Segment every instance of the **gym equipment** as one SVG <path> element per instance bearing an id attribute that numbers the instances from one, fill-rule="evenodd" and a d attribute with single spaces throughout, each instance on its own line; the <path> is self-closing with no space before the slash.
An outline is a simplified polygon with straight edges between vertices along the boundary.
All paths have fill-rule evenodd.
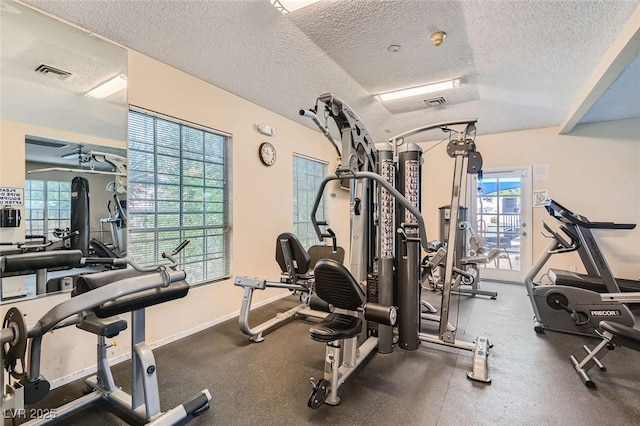
<path id="1" fill-rule="evenodd" d="M 103 225 L 108 223 L 112 242 L 110 246 L 95 238 L 91 238 L 90 245 L 94 253 L 101 257 L 125 257 L 127 244 L 127 227 L 126 204 L 126 200 L 121 200 L 119 194 L 113 193 L 113 200 L 110 200 L 107 206 L 109 213 L 108 217 L 100 219 L 100 233 L 104 233 Z"/>
<path id="2" fill-rule="evenodd" d="M 478 295 L 488 296 L 492 299 L 497 299 L 497 292 L 482 290 L 479 289 L 480 277 L 480 269 L 477 265 L 486 264 L 494 260 L 499 254 L 500 249 L 496 247 L 490 249 L 486 247 L 486 240 L 481 236 L 477 234 L 469 222 L 465 221 L 458 223 L 458 229 L 469 233 L 469 249 L 468 254 L 460 258 L 460 264 L 463 270 L 469 271 L 471 270 L 475 271 L 474 282 L 468 283 L 463 280 L 461 284 L 470 285 L 472 289 L 466 289 L 458 288 L 457 291 L 461 293 L 469 294 L 473 296 Z M 461 237 L 466 240 L 465 236 Z"/>
<path id="3" fill-rule="evenodd" d="M 71 228 L 77 231 L 77 234 L 72 237 L 71 242 L 71 249 L 77 250 L 81 250 L 84 256 L 89 256 L 90 222 L 89 183 L 87 179 L 77 176 L 72 179 L 71 190 Z"/>
<path id="4" fill-rule="evenodd" d="M 398 257 L 399 267 L 411 268 L 413 277 L 418 277 L 418 282 L 422 274 L 421 267 L 433 268 L 433 264 L 440 264 L 444 261 L 444 279 L 442 283 L 441 304 L 439 314 L 434 316 L 435 309 L 429 309 L 433 312 L 420 314 L 421 303 L 403 303 L 403 299 L 399 299 L 400 312 L 411 310 L 410 318 L 420 318 L 434 320 L 438 323 L 438 333 L 434 334 L 420 331 L 417 336 L 420 341 L 455 347 L 473 352 L 473 369 L 466 375 L 469 379 L 485 383 L 490 383 L 487 360 L 490 343 L 486 337 L 477 337 L 474 342 L 468 342 L 456 338 L 456 330 L 449 321 L 450 311 L 450 297 L 460 273 L 455 267 L 457 240 L 458 226 L 448 226 L 448 248 L 441 247 L 438 251 L 437 261 L 423 266 L 418 257 L 418 262 L 413 259 L 409 263 L 409 257 Z M 425 126 L 408 131 L 391 138 L 391 146 L 400 146 L 405 143 L 406 138 L 429 130 L 438 129 L 449 133 L 449 141 L 446 148 L 448 156 L 455 159 L 449 219 L 451 224 L 459 224 L 460 201 L 465 197 L 467 180 L 465 174 L 475 174 L 480 172 L 482 167 L 482 156 L 477 150 L 474 140 L 476 119 L 459 121 Z M 410 186 L 412 193 L 409 198 L 413 200 L 419 200 L 420 194 L 419 187 L 415 184 Z M 411 169 L 411 165 L 403 167 L 400 163 L 398 170 L 400 174 L 415 175 Z M 415 243 L 415 239 L 405 238 L 401 229 L 407 225 L 399 224 L 404 245 Z M 398 343 L 403 347 L 402 334 Z M 403 319 L 402 313 L 399 318 L 399 324 Z M 403 284 L 410 286 L 412 281 Z M 413 340 L 408 347 L 413 347 Z"/>
<path id="5" fill-rule="evenodd" d="M 333 246 L 312 246 L 308 253 L 294 234 L 286 232 L 279 235 L 276 240 L 276 260 L 282 271 L 280 282 L 273 282 L 242 276 L 235 277 L 233 284 L 244 288 L 239 318 L 240 331 L 249 336 L 251 341 L 256 343 L 264 341 L 263 333 L 285 322 L 298 317 L 313 318 L 320 319 L 325 317 L 328 310 L 326 303 L 314 297 L 314 277 L 312 270 L 317 260 L 324 258 L 332 258 L 343 264 L 345 252 L 343 248 L 337 246 L 334 234 Z M 299 294 L 301 304 L 283 313 L 279 313 L 272 319 L 252 328 L 249 324 L 249 316 L 254 289 L 263 290 L 267 288 L 283 288 L 288 289 L 294 294 Z"/>
<path id="6" fill-rule="evenodd" d="M 187 417 L 197 415 L 209 408 L 210 394 L 207 388 L 179 406 L 163 413 L 160 408 L 156 366 L 152 351 L 145 342 L 145 308 L 154 305 L 186 296 L 190 288 L 184 271 L 177 269 L 177 262 L 174 257 L 189 241 L 185 241 L 172 252 L 163 253 L 163 258 L 168 259 L 168 264 L 142 268 L 130 259 L 83 258 L 81 251 L 70 251 L 30 253 L 23 255 L 23 259 L 14 258 L 9 260 L 9 264 L 21 262 L 24 268 L 37 268 L 42 261 L 52 262 L 51 252 L 57 262 L 66 257 L 68 264 L 101 263 L 127 264 L 134 268 L 84 275 L 79 279 L 72 298 L 59 304 L 46 313 L 34 326 L 26 327 L 22 314 L 14 307 L 5 316 L 0 338 L 5 369 L 19 382 L 8 385 L 2 400 L 2 413 L 24 409 L 24 404 L 32 404 L 44 398 L 49 390 L 49 383 L 40 373 L 41 343 L 44 336 L 50 330 L 76 324 L 78 328 L 97 335 L 97 375 L 85 381 L 92 392 L 55 410 L 55 418 L 35 419 L 23 424 L 31 425 L 51 423 L 80 410 L 90 403 L 107 399 L 126 413 L 141 421 L 156 425 L 172 425 L 184 421 Z M 106 337 L 113 337 L 126 328 L 128 323 L 117 315 L 131 311 L 132 345 L 132 395 L 128 394 L 116 387 L 108 363 Z M 29 338 L 29 365 L 24 359 Z M 3 256 L 0 260 L 5 266 L 8 260 Z M 0 384 L 4 387 L 4 374 Z"/>
<path id="7" fill-rule="evenodd" d="M 575 356 L 571 354 L 570 359 L 576 371 L 587 388 L 595 388 L 596 385 L 587 373 L 595 364 L 602 372 L 606 372 L 606 367 L 602 364 L 601 360 L 609 352 L 604 352 L 600 358 L 597 357 L 601 350 L 605 348 L 609 351 L 613 350 L 616 346 L 627 347 L 636 351 L 640 351 L 640 332 L 632 327 L 626 326 L 618 323 L 606 321 L 600 321 L 599 326 L 598 334 L 603 340 L 591 351 L 585 344 L 583 348 L 587 354 L 583 361 L 578 362 Z M 614 301 L 626 303 L 640 303 L 640 293 L 635 293 L 608 293 L 600 295 L 602 301 Z"/>
<path id="8" fill-rule="evenodd" d="M 552 255 L 575 251 L 580 243 L 564 224 L 560 227 L 560 231 L 556 231 L 543 222 L 543 227 L 550 235 L 544 235 L 551 240 L 548 246 L 536 261 L 526 276 L 524 281 L 534 312 L 534 329 L 536 333 L 541 334 L 548 330 L 591 336 L 598 336 L 598 328 L 600 321 L 605 320 L 631 327 L 635 324 L 634 316 L 627 306 L 615 300 L 608 299 L 603 301 L 598 293 L 584 288 L 564 285 L 533 283 L 535 278 Z"/>
<path id="9" fill-rule="evenodd" d="M 640 281 L 614 278 L 604 255 L 600 249 L 592 230 L 602 229 L 615 230 L 633 230 L 637 224 L 624 224 L 609 222 L 591 222 L 584 216 L 574 213 L 556 201 L 548 200 L 546 206 L 547 212 L 564 225 L 565 232 L 571 235 L 576 242 L 575 248 L 583 264 L 587 274 L 583 274 L 557 269 L 549 269 L 548 274 L 554 284 L 573 286 L 587 289 L 598 292 L 640 292 Z"/>
<path id="10" fill-rule="evenodd" d="M 29 274 L 35 274 L 36 282 L 36 295 L 44 294 L 50 291 L 48 289 L 47 273 L 51 270 L 69 269 L 73 266 L 66 260 L 82 257 L 82 252 L 77 250 L 46 250 L 55 244 L 64 243 L 73 237 L 78 235 L 78 231 L 59 233 L 60 238 L 47 240 L 46 236 L 38 236 L 41 241 L 34 241 L 15 243 L 8 243 L 8 245 L 15 245 L 17 249 L 0 253 L 0 276 L 4 277 Z M 34 258 L 39 258 L 41 262 L 33 262 L 22 263 L 25 258 L 29 259 Z M 28 265 L 36 265 L 38 269 L 32 269 L 25 267 Z M 0 286 L 0 299 L 2 295 L 2 286 Z M 27 254 L 31 256 L 30 258 L 26 257 Z M 69 257 L 64 253 L 69 253 Z"/>
<path id="11" fill-rule="evenodd" d="M 83 162 L 88 162 L 92 161 L 106 163 L 112 166 L 115 171 L 115 180 L 109 183 L 106 187 L 106 191 L 112 194 L 112 198 L 107 205 L 108 217 L 100 219 L 100 234 L 104 234 L 103 226 L 108 223 L 111 239 L 111 244 L 107 244 L 95 238 L 90 239 L 90 244 L 95 254 L 101 257 L 125 257 L 127 246 L 127 213 L 126 200 L 127 184 L 126 180 L 127 170 L 127 158 L 113 154 L 91 151 L 85 155 Z"/>
<path id="12" fill-rule="evenodd" d="M 463 167 L 470 173 L 479 171 L 482 161 L 473 141 L 466 137 L 475 131 L 474 120 L 466 120 L 435 125 L 413 130 L 397 136 L 387 143 L 374 145 L 356 113 L 341 100 L 331 94 L 319 96 L 313 109 L 300 111 L 301 115 L 311 119 L 339 153 L 339 164 L 334 175 L 327 176 L 320 185 L 311 214 L 312 223 L 320 241 L 333 236 L 329 228 L 323 232 L 319 226 L 328 226 L 328 222 L 318 220 L 316 214 L 327 183 L 334 180 L 350 181 L 351 219 L 351 248 L 348 271 L 358 285 L 366 284 L 367 303 L 376 303 L 386 307 L 398 306 L 398 346 L 407 350 L 414 350 L 424 341 L 474 351 L 473 371 L 467 376 L 475 380 L 489 382 L 486 366 L 488 343 L 487 338 L 478 338 L 475 343 L 456 341 L 454 328 L 448 323 L 449 303 L 453 273 L 453 258 L 447 260 L 440 316 L 436 316 L 442 331 L 437 335 L 423 334 L 420 313 L 421 263 L 420 248 L 428 250 L 424 219 L 420 211 L 420 195 L 422 152 L 417 145 L 404 143 L 404 138 L 427 130 L 438 129 L 457 135 L 457 140 L 451 139 L 447 148 L 449 155 L 457 160 L 452 203 L 458 209 Z M 376 345 L 380 354 L 393 351 L 394 329 L 387 322 L 371 323 L 362 327 L 361 339 Z M 309 406 L 316 407 L 319 400 L 336 385 L 322 381 L 315 384 Z M 340 148 L 318 116 L 319 111 L 334 121 L 341 134 Z M 444 251 L 445 257 L 454 254 L 454 250 Z M 455 247 L 455 235 L 449 235 L 450 240 Z M 349 365 L 357 360 L 347 355 Z M 342 273 L 341 282 L 350 282 Z M 359 349 L 371 353 L 369 346 Z M 457 213 L 452 219 L 452 223 L 457 223 Z M 314 340 L 320 337 L 312 330 Z M 340 354 L 327 354 L 333 359 Z M 334 379 L 340 383 L 346 378 Z M 333 396 L 328 400 L 336 401 Z"/>
<path id="13" fill-rule="evenodd" d="M 313 389 L 308 401 L 308 407 L 316 409 L 324 403 L 337 406 L 340 402 L 337 392 L 339 388 L 358 367 L 376 348 L 378 341 L 377 337 L 369 336 L 363 344 L 358 345 L 358 337 L 366 326 L 362 319 L 389 326 L 395 325 L 397 314 L 395 307 L 381 305 L 367 301 L 366 295 L 362 287 L 342 264 L 330 259 L 321 259 L 316 265 L 315 271 L 317 295 L 332 306 L 335 310 L 309 330 L 309 338 L 326 344 L 324 378 L 316 382 L 312 377 Z"/>
<path id="14" fill-rule="evenodd" d="M 466 219 L 467 208 L 460 206 L 459 211 L 459 221 L 457 226 L 454 270 L 456 277 L 453 282 L 451 292 L 461 294 L 489 296 L 492 300 L 497 298 L 497 291 L 480 290 L 480 271 L 478 265 L 490 262 L 499 254 L 499 248 L 486 249 L 484 238 L 476 233 L 470 223 Z M 447 236 L 449 232 L 450 220 L 450 206 L 442 206 L 440 210 L 440 234 L 444 244 L 439 241 L 431 241 L 432 250 L 423 261 L 427 275 L 423 271 L 423 276 L 428 278 L 431 288 L 435 290 L 441 288 L 443 278 L 438 272 L 444 268 L 444 263 L 434 264 L 429 259 L 441 247 L 447 247 Z M 467 244 L 466 233 L 469 232 L 469 248 Z M 470 286 L 470 288 L 461 286 Z"/>

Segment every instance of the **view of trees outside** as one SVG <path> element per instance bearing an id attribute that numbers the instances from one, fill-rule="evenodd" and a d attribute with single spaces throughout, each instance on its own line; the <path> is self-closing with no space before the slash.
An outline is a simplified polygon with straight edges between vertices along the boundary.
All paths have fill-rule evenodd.
<path id="1" fill-rule="evenodd" d="M 190 243 L 181 254 L 181 266 L 187 273 L 187 280 L 192 284 L 228 277 L 230 273 L 229 258 L 228 200 L 229 196 L 226 184 L 228 137 L 131 110 L 129 122 L 129 187 L 128 206 L 130 238 L 128 252 L 138 261 L 145 263 L 159 262 L 162 251 L 173 250 L 183 239 L 189 239 Z"/>
<path id="2" fill-rule="evenodd" d="M 311 222 L 311 214 L 316 197 L 322 181 L 326 176 L 327 164 L 323 162 L 296 155 L 293 156 L 294 163 L 293 172 L 293 192 L 294 196 L 293 205 L 293 221 L 294 233 L 298 238 L 303 246 L 307 249 L 312 246 L 320 243 L 316 233 Z M 317 213 L 317 220 L 324 220 L 326 216 L 324 197 L 322 197 Z"/>
<path id="3" fill-rule="evenodd" d="M 53 231 L 57 228 L 65 229 L 70 227 L 71 207 L 71 181 L 60 181 L 25 180 L 25 235 L 45 235 L 50 239 Z"/>

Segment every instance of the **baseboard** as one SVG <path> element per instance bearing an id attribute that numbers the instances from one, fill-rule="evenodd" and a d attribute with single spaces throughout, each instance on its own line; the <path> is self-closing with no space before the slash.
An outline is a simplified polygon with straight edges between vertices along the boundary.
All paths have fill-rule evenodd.
<path id="1" fill-rule="evenodd" d="M 151 349 L 155 349 L 176 341 L 219 324 L 235 317 L 239 317 L 240 312 L 239 310 L 229 314 L 168 337 L 159 340 L 148 345 Z M 95 373 L 98 370 L 96 364 L 57 379 L 50 380 L 51 390 Z M 252 306 L 251 310 L 264 306 L 286 297 L 290 296 L 290 293 L 283 293 L 260 302 Z M 109 365 L 114 366 L 131 358 L 131 352 L 119 355 L 113 358 L 109 359 Z"/>

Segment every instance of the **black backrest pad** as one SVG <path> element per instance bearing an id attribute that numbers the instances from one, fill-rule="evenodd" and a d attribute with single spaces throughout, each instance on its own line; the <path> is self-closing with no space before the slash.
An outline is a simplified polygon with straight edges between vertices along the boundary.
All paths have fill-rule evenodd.
<path id="1" fill-rule="evenodd" d="M 186 296 L 190 288 L 189 284 L 185 280 L 172 282 L 169 286 L 136 293 L 113 300 L 93 309 L 94 313 L 99 317 L 102 318 L 136 310 Z M 85 274 L 78 278 L 72 296 L 75 296 L 118 281 L 147 274 L 159 274 L 158 272 L 142 273 L 129 268 L 128 269 L 109 271 L 92 274 Z"/>
<path id="2" fill-rule="evenodd" d="M 345 250 L 341 247 L 337 247 L 335 253 L 332 246 L 319 245 L 315 245 L 310 247 L 308 251 L 310 258 L 311 258 L 310 269 L 314 269 L 317 262 L 321 259 L 332 259 L 337 261 L 338 263 L 343 264 L 345 256 Z"/>
<path id="3" fill-rule="evenodd" d="M 336 307 L 349 310 L 355 310 L 365 304 L 366 298 L 364 290 L 347 269 L 341 264 L 331 259 L 321 259 L 316 264 L 314 271 L 315 278 L 316 294 L 321 298 L 330 304 Z"/>
<path id="4" fill-rule="evenodd" d="M 52 268 L 68 266 L 73 267 L 80 266 L 79 263 L 83 255 L 82 250 L 55 250 L 53 251 L 48 251 L 32 252 L 8 255 L 4 256 L 4 267 L 2 272 L 15 272 L 28 271 L 47 268 Z"/>
<path id="5" fill-rule="evenodd" d="M 295 262 L 295 272 L 298 274 L 305 274 L 309 269 L 310 262 L 311 260 L 309 255 L 295 235 L 291 233 L 286 232 L 279 235 L 276 240 L 276 260 L 283 272 L 287 271 L 284 255 L 280 241 L 285 239 L 288 243 L 293 259 Z"/>

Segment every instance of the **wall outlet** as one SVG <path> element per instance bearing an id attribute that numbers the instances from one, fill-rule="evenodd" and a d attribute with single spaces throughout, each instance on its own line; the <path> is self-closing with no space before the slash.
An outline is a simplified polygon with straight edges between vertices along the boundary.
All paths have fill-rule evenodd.
<path id="1" fill-rule="evenodd" d="M 573 272 L 577 272 L 577 266 L 572 265 L 568 267 L 569 271 Z"/>

